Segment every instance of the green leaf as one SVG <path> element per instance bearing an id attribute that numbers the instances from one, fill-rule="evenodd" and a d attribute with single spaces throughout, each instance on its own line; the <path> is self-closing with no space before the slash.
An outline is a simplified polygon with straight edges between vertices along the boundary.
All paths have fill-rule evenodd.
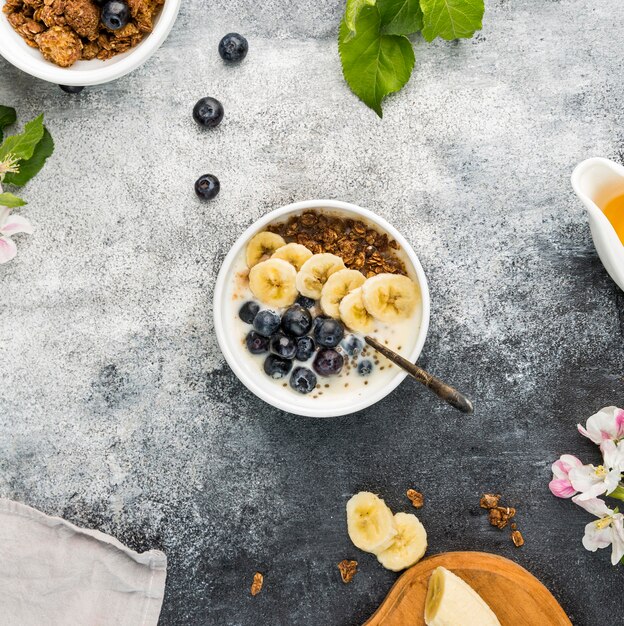
<path id="1" fill-rule="evenodd" d="M 42 114 L 26 124 L 22 133 L 7 137 L 0 147 L 0 161 L 3 161 L 8 155 L 12 155 L 18 159 L 23 160 L 30 159 L 33 155 L 35 148 L 42 138 L 44 133 L 43 120 Z"/>
<path id="2" fill-rule="evenodd" d="M 417 32 L 421 30 L 423 26 L 423 16 L 419 0 L 377 0 L 377 7 L 381 16 L 383 32 L 387 34 L 404 35 L 409 35 Z"/>
<path id="3" fill-rule="evenodd" d="M 377 0 L 347 0 L 344 19 L 349 31 L 350 38 L 354 36 L 356 32 L 356 20 L 362 8 L 366 6 L 374 6 L 376 1 Z"/>
<path id="4" fill-rule="evenodd" d="M 3 138 L 3 129 L 8 126 L 12 125 L 16 120 L 16 112 L 14 108 L 2 105 L 0 105 L 0 143 Z"/>
<path id="5" fill-rule="evenodd" d="M 13 208 L 26 205 L 25 201 L 10 193 L 6 192 L 0 194 L 0 206 L 8 207 Z"/>
<path id="6" fill-rule="evenodd" d="M 482 19 L 484 12 L 484 0 L 420 0 L 424 22 L 422 33 L 426 41 L 431 41 L 438 36 L 446 40 L 451 40 L 459 38 L 471 38 L 475 31 L 482 28 Z"/>
<path id="7" fill-rule="evenodd" d="M 409 80 L 415 61 L 413 48 L 408 39 L 402 36 L 381 34 L 381 12 L 375 7 L 368 6 L 361 9 L 356 20 L 356 35 L 350 37 L 350 31 L 344 19 L 341 23 L 339 37 L 339 49 L 344 76 L 352 91 L 382 118 L 381 102 L 385 96 L 401 89 Z"/>
<path id="8" fill-rule="evenodd" d="M 5 183 L 17 186 L 23 186 L 41 170 L 47 158 L 53 153 L 54 147 L 54 143 L 48 130 L 44 127 L 44 133 L 42 139 L 35 147 L 32 157 L 28 159 L 19 162 L 19 171 L 16 173 L 7 173 L 4 180 Z"/>

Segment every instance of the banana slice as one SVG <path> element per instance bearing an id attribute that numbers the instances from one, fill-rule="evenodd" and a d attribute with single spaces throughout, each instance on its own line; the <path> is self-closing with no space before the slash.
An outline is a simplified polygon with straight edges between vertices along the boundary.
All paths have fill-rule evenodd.
<path id="1" fill-rule="evenodd" d="M 273 254 L 271 258 L 280 258 L 290 263 L 299 271 L 303 265 L 313 254 L 308 248 L 301 244 L 295 243 L 289 243 L 277 249 Z"/>
<path id="2" fill-rule="evenodd" d="M 281 259 L 269 259 L 253 266 L 249 273 L 249 286 L 254 296 L 264 303 L 276 307 L 285 307 L 293 304 L 298 295 L 295 283 L 297 274 L 295 268 L 289 263 Z"/>
<path id="3" fill-rule="evenodd" d="M 374 324 L 374 318 L 369 314 L 364 305 L 362 299 L 362 292 L 361 288 L 357 288 L 345 296 L 339 304 L 339 312 L 340 318 L 347 327 L 353 331 L 365 334 L 372 332 Z"/>
<path id="4" fill-rule="evenodd" d="M 257 234 L 249 241 L 246 250 L 246 261 L 249 268 L 251 268 L 263 260 L 264 257 L 269 257 L 279 248 L 286 245 L 285 240 L 278 234 L 265 231 Z"/>
<path id="5" fill-rule="evenodd" d="M 400 512 L 394 515 L 394 522 L 397 532 L 391 545 L 384 551 L 377 555 L 379 562 L 387 569 L 394 571 L 400 571 L 413 565 L 423 557 L 427 547 L 427 536 L 425 528 L 415 515 Z"/>
<path id="6" fill-rule="evenodd" d="M 346 268 L 341 258 L 335 255 L 327 253 L 313 255 L 305 262 L 297 275 L 297 279 L 296 284 L 297 288 L 302 295 L 318 300 L 321 296 L 322 289 L 329 276 L 336 272 Z"/>
<path id="7" fill-rule="evenodd" d="M 489 626 L 502 626 L 493 611 L 474 589 L 459 577 L 443 567 L 438 567 L 432 572 L 429 582 L 425 605 L 425 623 L 429 626 Z"/>
<path id="8" fill-rule="evenodd" d="M 381 498 L 371 492 L 358 492 L 346 504 L 348 533 L 353 544 L 360 549 L 375 554 L 382 552 L 390 546 L 397 532 L 395 528 L 392 512 Z"/>
<path id="9" fill-rule="evenodd" d="M 368 279 L 362 287 L 362 297 L 364 305 L 369 313 L 375 318 L 384 322 L 392 323 L 409 318 L 414 312 L 420 301 L 420 291 L 416 283 L 406 276 L 393 274 L 382 273 Z"/>
<path id="10" fill-rule="evenodd" d="M 327 280 L 321 291 L 320 305 L 325 314 L 335 318 L 340 318 L 339 305 L 345 296 L 355 289 L 360 287 L 366 280 L 363 274 L 356 270 L 345 269 L 333 273 Z"/>

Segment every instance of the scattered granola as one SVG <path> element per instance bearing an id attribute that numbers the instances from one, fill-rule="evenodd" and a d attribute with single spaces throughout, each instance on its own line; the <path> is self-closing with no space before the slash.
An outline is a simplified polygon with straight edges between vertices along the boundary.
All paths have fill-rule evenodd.
<path id="1" fill-rule="evenodd" d="M 349 560 L 345 559 L 338 564 L 342 580 L 344 584 L 350 583 L 357 572 L 357 561 Z"/>
<path id="2" fill-rule="evenodd" d="M 489 510 L 489 516 L 490 524 L 500 529 L 505 528 L 510 519 L 514 517 L 516 512 L 515 508 L 509 507 L 504 507 L 498 506 Z"/>
<path id="3" fill-rule="evenodd" d="M 254 574 L 253 580 L 250 591 L 252 596 L 256 596 L 261 592 L 263 584 L 263 576 L 259 571 Z"/>
<path id="4" fill-rule="evenodd" d="M 3 10 L 12 26 L 31 47 L 38 48 L 46 59 L 62 67 L 69 67 L 79 60 L 106 59 L 135 47 L 152 29 L 153 21 L 165 0 L 127 0 L 130 11 L 130 20 L 124 27 L 114 31 L 107 29 L 100 20 L 101 9 L 94 0 L 6 0 Z"/>
<path id="5" fill-rule="evenodd" d="M 315 211 L 307 211 L 300 215 L 291 217 L 285 222 L 269 226 L 268 230 L 280 235 L 289 243 L 295 242 L 304 245 L 315 254 L 322 253 L 332 253 L 341 257 L 348 268 L 359 270 L 367 277 L 382 273 L 406 274 L 406 269 L 402 261 L 393 252 L 399 249 L 399 245 L 385 234 L 368 227 L 363 221 L 343 218 L 319 213 Z"/>
<path id="6" fill-rule="evenodd" d="M 524 543 L 524 539 L 520 531 L 516 530 L 512 530 L 511 535 L 512 540 L 513 542 L 516 547 L 520 547 L 525 544 Z"/>
<path id="7" fill-rule="evenodd" d="M 497 506 L 500 500 L 501 496 L 492 494 L 484 494 L 480 500 L 480 507 L 486 509 L 492 509 Z"/>
<path id="8" fill-rule="evenodd" d="M 423 494 L 413 489 L 408 489 L 406 493 L 407 497 L 411 502 L 414 507 L 418 509 L 424 505 L 424 498 Z"/>

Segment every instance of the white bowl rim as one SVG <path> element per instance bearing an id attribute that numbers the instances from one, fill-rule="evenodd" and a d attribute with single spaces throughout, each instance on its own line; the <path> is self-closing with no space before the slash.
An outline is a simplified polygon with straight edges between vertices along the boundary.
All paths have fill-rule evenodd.
<path id="1" fill-rule="evenodd" d="M 71 86 L 91 86 L 105 83 L 118 79 L 137 68 L 148 60 L 167 38 L 177 18 L 182 0 L 165 0 L 164 4 L 153 29 L 136 48 L 130 50 L 121 58 L 115 62 L 107 65 L 97 65 L 98 61 L 93 59 L 94 66 L 86 69 L 68 68 L 61 68 L 48 61 L 42 56 L 32 57 L 21 52 L 21 46 L 15 45 L 12 38 L 0 37 L 0 55 L 17 68 L 32 76 L 55 84 Z M 6 19 L 5 15 L 1 14 L 0 19 Z M 12 28 L 7 20 L 8 27 Z"/>
<path id="2" fill-rule="evenodd" d="M 219 346 L 229 366 L 244 385 L 257 396 L 274 407 L 293 414 L 309 417 L 336 417 L 353 413 L 364 409 L 383 399 L 403 381 L 407 374 L 400 369 L 387 385 L 371 394 L 338 411 L 320 402 L 318 407 L 310 408 L 297 406 L 296 397 L 287 402 L 273 396 L 270 387 L 273 383 L 267 380 L 264 385 L 260 384 L 261 376 L 256 380 L 248 375 L 239 365 L 230 341 L 225 331 L 223 319 L 226 309 L 222 304 L 225 300 L 231 266 L 242 248 L 252 236 L 272 222 L 288 214 L 308 209 L 340 209 L 361 215 L 382 229 L 395 239 L 409 259 L 413 267 L 419 283 L 422 297 L 422 318 L 417 340 L 411 353 L 407 358 L 413 362 L 419 357 L 425 342 L 428 330 L 430 314 L 430 298 L 427 280 L 421 264 L 413 248 L 397 230 L 383 218 L 371 211 L 350 203 L 341 201 L 320 199 L 296 202 L 274 210 L 266 214 L 247 228 L 231 247 L 222 264 L 216 281 L 213 299 L 213 315 L 216 335 Z"/>

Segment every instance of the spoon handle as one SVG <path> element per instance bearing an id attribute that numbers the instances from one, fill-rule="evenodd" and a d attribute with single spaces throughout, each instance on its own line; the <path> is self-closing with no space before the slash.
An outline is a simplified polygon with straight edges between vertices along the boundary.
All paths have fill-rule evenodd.
<path id="1" fill-rule="evenodd" d="M 392 362 L 404 370 L 415 379 L 423 384 L 435 393 L 439 397 L 453 407 L 465 413 L 469 414 L 473 412 L 473 406 L 471 401 L 457 390 L 403 357 L 371 337 L 366 336 L 364 341 Z"/>

